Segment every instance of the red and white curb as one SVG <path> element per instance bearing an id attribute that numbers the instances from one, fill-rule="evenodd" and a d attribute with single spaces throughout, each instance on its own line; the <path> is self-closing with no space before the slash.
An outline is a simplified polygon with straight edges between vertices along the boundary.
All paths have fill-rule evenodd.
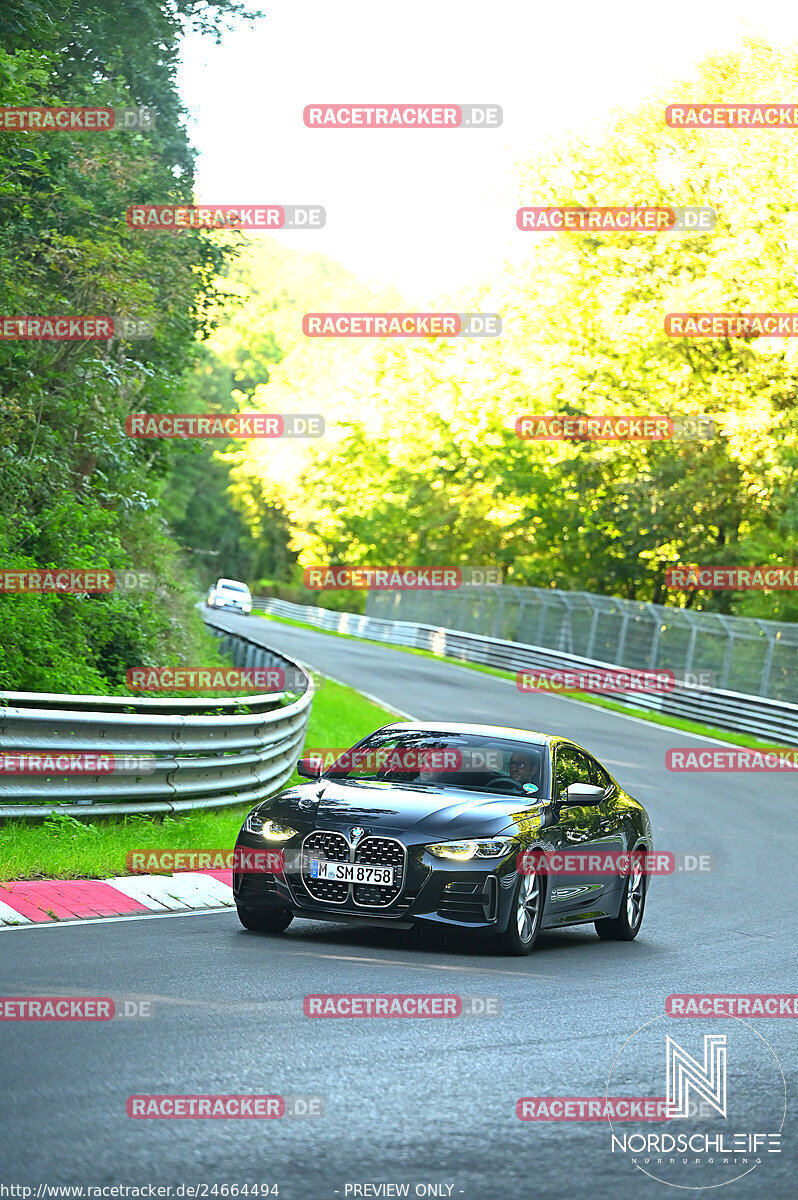
<path id="1" fill-rule="evenodd" d="M 133 916 L 146 913 L 159 913 L 229 908 L 234 905 L 230 869 L 184 872 L 173 875 L 144 875 L 96 880 L 43 880 L 0 883 L 0 929 L 23 925 L 42 924 L 105 917 Z"/>

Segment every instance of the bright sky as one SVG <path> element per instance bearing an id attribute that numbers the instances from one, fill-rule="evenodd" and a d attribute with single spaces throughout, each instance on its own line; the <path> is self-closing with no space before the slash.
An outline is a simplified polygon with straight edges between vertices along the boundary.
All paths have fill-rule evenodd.
<path id="1" fill-rule="evenodd" d="M 543 138 L 603 121 L 611 108 L 632 106 L 655 89 L 686 76 L 706 53 L 733 47 L 746 31 L 780 42 L 798 40 L 798 7 L 774 0 L 682 0 L 597 3 L 593 0 L 489 0 L 400 0 L 262 0 L 266 18 L 227 35 L 219 48 L 208 39 L 187 40 L 179 86 L 192 115 L 191 137 L 200 154 L 197 198 L 205 203 L 322 204 L 328 221 L 323 231 L 279 233 L 284 244 L 324 252 L 366 280 L 395 285 L 417 306 L 484 278 L 506 258 L 525 260 L 533 237 L 515 230 L 514 216 L 518 201 L 516 163 L 530 158 Z M 303 123 L 303 106 L 313 103 L 498 103 L 504 110 L 504 124 L 496 130 L 306 129 Z"/>

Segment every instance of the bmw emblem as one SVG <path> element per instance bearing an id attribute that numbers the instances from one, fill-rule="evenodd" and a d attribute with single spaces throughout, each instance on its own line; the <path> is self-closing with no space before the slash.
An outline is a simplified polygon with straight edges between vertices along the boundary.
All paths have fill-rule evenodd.
<path id="1" fill-rule="evenodd" d="M 367 831 L 361 827 L 352 827 L 350 830 L 350 836 L 352 844 L 358 843 Z"/>

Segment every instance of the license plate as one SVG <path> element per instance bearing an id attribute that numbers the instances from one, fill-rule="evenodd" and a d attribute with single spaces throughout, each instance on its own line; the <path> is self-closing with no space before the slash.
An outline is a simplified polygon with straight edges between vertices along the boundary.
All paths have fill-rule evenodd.
<path id="1" fill-rule="evenodd" d="M 312 859 L 310 863 L 310 878 L 384 887 L 392 886 L 394 882 L 394 868 L 386 866 L 374 866 L 354 863 L 326 861 Z"/>

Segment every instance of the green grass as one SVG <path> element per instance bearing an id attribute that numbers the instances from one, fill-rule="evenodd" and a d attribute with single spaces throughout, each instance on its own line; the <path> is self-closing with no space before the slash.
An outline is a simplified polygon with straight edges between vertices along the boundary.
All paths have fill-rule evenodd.
<path id="1" fill-rule="evenodd" d="M 263 612 L 258 612 L 252 614 L 266 620 L 281 624 L 309 630 L 318 633 L 323 633 L 327 636 L 349 638 L 353 636 L 336 630 L 323 630 L 312 624 Z M 422 650 L 417 651 L 409 650 L 407 652 L 415 652 L 423 654 L 428 654 L 432 657 L 439 657 Z M 368 640 L 376 641 L 380 639 L 361 638 L 357 640 Z M 337 609 L 328 611 L 337 613 Z M 406 649 L 402 647 L 393 647 L 391 648 Z"/>
<path id="2" fill-rule="evenodd" d="M 80 821 L 65 813 L 36 824 L 13 820 L 0 825 L 0 880 L 59 878 L 102 878 L 131 873 L 125 864 L 128 852 L 138 849 L 231 849 L 242 820 L 251 805 L 236 805 L 219 809 L 189 811 L 184 814 L 153 816 L 145 814 Z M 314 698 L 305 746 L 309 748 L 350 746 L 374 729 L 397 718 L 394 713 L 370 702 L 353 689 L 326 680 Z M 295 773 L 288 783 L 299 781 Z"/>
<path id="3" fill-rule="evenodd" d="M 589 693 L 569 693 L 567 698 L 623 714 L 632 716 L 650 723 L 724 741 L 737 746 L 756 748 L 779 745 L 772 740 L 757 738 L 749 734 L 716 728 L 687 719 L 640 709 L 634 706 Z M 516 673 L 511 671 L 475 663 L 417 648 L 403 647 L 381 642 L 373 637 L 356 639 L 372 641 L 403 653 L 413 654 L 449 663 L 453 665 L 515 681 Z M 265 613 L 257 613 L 260 617 L 280 623 L 310 630 L 330 636 L 349 638 L 353 636 L 337 631 L 322 630 L 307 623 Z"/>

